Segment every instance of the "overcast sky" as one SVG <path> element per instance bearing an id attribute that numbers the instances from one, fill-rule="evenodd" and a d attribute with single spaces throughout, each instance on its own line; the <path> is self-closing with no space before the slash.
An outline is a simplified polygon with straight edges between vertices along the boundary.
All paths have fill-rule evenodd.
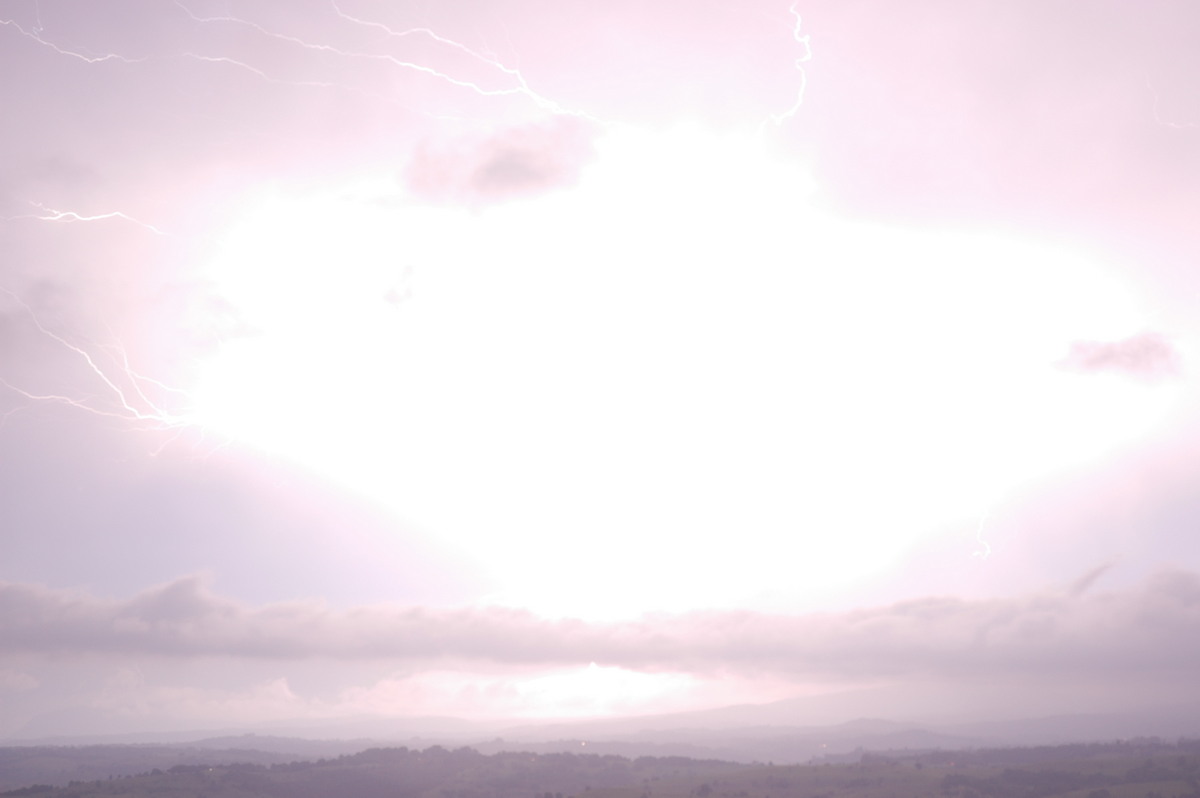
<path id="1" fill-rule="evenodd" d="M 1192 676 L 1200 663 L 1200 419 L 1195 358 L 1200 349 L 1200 12 L 1189 0 L 671 2 L 287 0 L 0 0 L 0 622 L 0 737 L 370 715 L 573 716 L 678 710 L 862 688 L 927 691 L 930 716 L 1096 710 L 1200 700 Z"/>

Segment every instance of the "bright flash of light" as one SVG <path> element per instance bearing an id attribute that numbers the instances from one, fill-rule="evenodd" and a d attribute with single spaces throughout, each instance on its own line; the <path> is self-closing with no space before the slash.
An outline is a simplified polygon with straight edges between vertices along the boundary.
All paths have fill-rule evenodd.
<path id="1" fill-rule="evenodd" d="M 795 696 L 796 684 L 772 678 L 751 679 L 724 674 L 717 680 L 681 673 L 652 673 L 593 663 L 583 667 L 564 668 L 541 672 L 504 674 L 435 669 L 413 674 L 399 674 L 342 690 L 336 700 L 339 711 L 360 715 L 426 714 L 451 710 L 456 716 L 477 719 L 518 717 L 532 719 L 598 717 L 645 713 L 661 713 Z"/>
<path id="2" fill-rule="evenodd" d="M 130 422 L 135 428 L 178 431 L 193 428 L 205 433 L 196 413 L 186 409 L 187 392 L 133 370 L 123 346 L 113 343 L 97 345 L 51 331 L 17 293 L 1 287 L 2 292 L 18 303 L 37 331 L 82 363 L 84 383 L 99 382 L 100 391 L 49 392 L 13 383 L 0 374 L 0 384 L 29 401 L 63 404 L 98 415 Z M 310 53 L 328 54 L 347 60 L 371 60 L 416 73 L 480 96 L 522 98 L 540 110 L 586 116 L 583 112 L 570 111 L 534 91 L 520 71 L 428 28 L 400 30 L 346 13 L 337 3 L 331 4 L 335 17 L 353 26 L 381 32 L 385 40 L 398 41 L 413 37 L 424 37 L 483 66 L 504 84 L 494 88 L 418 61 L 403 58 L 384 48 L 373 50 L 353 50 L 276 31 L 254 21 L 230 15 L 207 16 L 196 13 L 187 5 L 177 0 L 173 6 L 192 22 L 202 26 L 235 25 L 250 28 L 258 35 Z M 332 79 L 298 79 L 279 75 L 254 62 L 223 53 L 177 52 L 161 56 L 127 56 L 114 52 L 98 53 L 61 44 L 48 35 L 39 4 L 34 4 L 34 23 L 24 23 L 14 18 L 0 18 L 0 26 L 55 53 L 97 67 L 111 61 L 135 66 L 162 57 L 186 58 L 209 64 L 225 64 L 248 71 L 267 82 L 312 88 L 337 88 L 363 94 L 364 89 Z M 31 200 L 36 212 L 1 218 L 6 222 L 29 220 L 58 223 L 121 221 L 132 223 L 160 236 L 167 232 L 120 210 L 88 214 L 73 210 L 59 210 Z M 151 400 L 151 393 L 171 395 L 172 403 Z M 6 410 L 4 420 L 21 409 Z"/>
<path id="3" fill-rule="evenodd" d="M 685 126 L 658 132 L 611 128 L 576 189 L 474 211 L 406 203 L 389 183 L 252 196 L 209 269 L 209 278 L 255 332 L 228 342 L 204 367 L 194 391 L 197 420 L 242 441 L 289 457 L 365 494 L 474 557 L 504 586 L 497 599 L 548 613 L 603 617 L 759 600 L 771 591 L 794 599 L 856 584 L 884 570 L 923 537 L 979 516 L 980 509 L 1017 482 L 1097 457 L 1150 431 L 1172 399 L 1172 390 L 1068 374 L 1054 366 L 1076 339 L 1113 339 L 1138 331 L 1145 319 L 1128 286 L 1072 252 L 975 232 L 908 231 L 842 221 L 813 206 L 813 185 L 799 165 L 779 159 L 755 140 Z M 411 269 L 411 297 L 400 307 L 387 299 Z"/>
<path id="4" fill-rule="evenodd" d="M 1171 400 L 1170 390 L 1079 377 L 1052 367 L 1075 339 L 1114 339 L 1140 331 L 1145 319 L 1127 287 L 1070 252 L 974 232 L 904 231 L 843 221 L 815 207 L 813 183 L 800 165 L 775 157 L 762 140 L 685 125 L 657 132 L 610 126 L 576 189 L 475 210 L 421 206 L 388 181 L 297 191 L 264 189 L 246 197 L 205 276 L 239 315 L 246 333 L 229 339 L 200 366 L 187 411 L 169 412 L 147 398 L 149 382 L 119 357 L 107 368 L 91 351 L 37 323 L 39 330 L 77 357 L 111 402 L 19 390 L 29 400 L 46 399 L 165 427 L 193 424 L 290 458 L 380 502 L 481 562 L 504 588 L 495 598 L 545 612 L 598 617 L 755 601 L 774 590 L 793 598 L 859 582 L 885 569 L 923 536 L 970 517 L 1018 481 L 1096 457 L 1149 431 Z M 308 40 L 235 17 L 201 16 L 176 3 L 196 25 L 240 25 L 304 52 L 382 61 L 478 95 L 515 97 L 544 112 L 562 112 L 510 66 L 424 28 L 398 30 L 333 8 L 341 22 L 380 33 L 392 45 L 423 36 L 491 72 L 496 88 L 380 49 L 351 49 Z M 781 125 L 801 108 L 810 43 L 793 5 L 801 88 L 792 107 L 767 119 Z M 337 80 L 288 80 L 230 54 L 176 54 L 242 67 L 267 80 L 326 87 Z M 89 63 L 136 58 L 85 55 L 51 43 L 43 29 L 0 20 L 40 44 Z M 131 216 L 90 216 L 44 209 L 35 218 L 60 223 Z"/>
<path id="5" fill-rule="evenodd" d="M 526 716 L 599 716 L 623 714 L 642 709 L 647 705 L 668 703 L 682 694 L 690 698 L 695 689 L 695 678 L 687 674 L 646 673 L 592 663 L 584 669 L 537 675 L 515 682 L 514 687 L 518 697 L 517 702 Z"/>

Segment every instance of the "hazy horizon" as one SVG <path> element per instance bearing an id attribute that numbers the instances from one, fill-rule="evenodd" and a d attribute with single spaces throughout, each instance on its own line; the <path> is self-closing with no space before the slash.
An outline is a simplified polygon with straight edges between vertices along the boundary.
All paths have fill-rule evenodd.
<path id="1" fill-rule="evenodd" d="M 1199 407 L 1196 374 L 1200 288 L 1200 9 L 1187 2 L 760 0 L 745 3 L 293 0 L 0 0 L 0 367 L 0 738 L 206 729 L 443 717 L 490 723 L 661 715 L 792 700 L 781 726 L 873 719 L 969 722 L 1087 714 L 1140 716 L 1200 704 Z"/>

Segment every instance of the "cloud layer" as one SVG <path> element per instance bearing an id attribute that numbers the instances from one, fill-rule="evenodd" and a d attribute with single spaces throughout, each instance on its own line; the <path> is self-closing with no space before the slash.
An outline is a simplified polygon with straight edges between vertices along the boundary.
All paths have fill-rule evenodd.
<path id="1" fill-rule="evenodd" d="M 877 678 L 1083 674 L 1145 678 L 1157 673 L 1189 672 L 1200 663 L 1200 577 L 1193 572 L 1163 572 L 1128 591 L 1104 593 L 1091 589 L 1092 575 L 1065 590 L 1005 599 L 928 598 L 842 613 L 782 616 L 740 611 L 704 612 L 646 617 L 633 622 L 605 623 L 543 619 L 526 611 L 494 607 L 443 609 L 373 605 L 341 612 L 318 604 L 286 603 L 252 607 L 212 594 L 197 578 L 185 578 L 122 601 L 10 582 L 0 587 L 0 652 L 7 654 L 95 654 L 276 659 L 389 660 L 420 667 L 422 663 L 497 663 L 526 666 L 563 666 L 596 663 L 630 669 L 701 673 L 769 673 L 790 678 L 872 679 Z"/>

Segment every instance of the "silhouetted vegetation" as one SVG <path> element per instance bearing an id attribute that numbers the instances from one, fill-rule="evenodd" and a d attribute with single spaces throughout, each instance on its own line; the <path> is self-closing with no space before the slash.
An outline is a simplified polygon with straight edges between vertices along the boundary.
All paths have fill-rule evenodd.
<path id="1" fill-rule="evenodd" d="M 377 748 L 335 758 L 283 763 L 183 764 L 124 777 L 73 781 L 59 788 L 36 783 L 0 795 L 72 798 L 155 796 L 159 798 L 502 798 L 1200 798 L 1200 742 L 1187 741 L 1171 744 L 1156 740 L 1137 740 L 1125 743 L 964 751 L 935 751 L 860 754 L 855 762 L 780 766 L 670 757 L 625 758 L 612 755 L 503 753 L 487 756 L 469 748 Z M 7 749 L 2 754 L 10 761 L 19 756 L 46 756 L 37 749 Z"/>
<path id="2" fill-rule="evenodd" d="M 202 748 L 182 746 L 148 745 L 89 745 L 85 746 L 40 746 L 0 747 L 0 790 L 31 785 L 64 785 L 71 781 L 89 781 L 149 772 L 155 769 L 168 770 L 177 765 L 207 766 L 235 762 L 243 762 L 266 765 L 290 761 L 297 756 L 259 750 Z"/>

